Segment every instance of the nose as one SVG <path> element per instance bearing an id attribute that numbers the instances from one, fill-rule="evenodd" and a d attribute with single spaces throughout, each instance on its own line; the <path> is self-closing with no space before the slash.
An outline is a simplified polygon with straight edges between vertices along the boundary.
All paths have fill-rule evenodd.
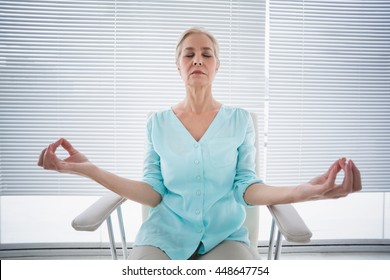
<path id="1" fill-rule="evenodd" d="M 202 57 L 198 55 L 196 55 L 195 57 L 194 55 L 193 64 L 195 66 L 202 66 L 203 62 L 202 61 Z"/>

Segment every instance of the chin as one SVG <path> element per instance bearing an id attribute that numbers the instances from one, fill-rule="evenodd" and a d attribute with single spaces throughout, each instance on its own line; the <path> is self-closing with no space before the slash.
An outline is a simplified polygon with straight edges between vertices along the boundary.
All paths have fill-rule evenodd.
<path id="1" fill-rule="evenodd" d="M 207 87 L 211 85 L 208 83 L 187 83 L 187 86 L 192 87 Z"/>

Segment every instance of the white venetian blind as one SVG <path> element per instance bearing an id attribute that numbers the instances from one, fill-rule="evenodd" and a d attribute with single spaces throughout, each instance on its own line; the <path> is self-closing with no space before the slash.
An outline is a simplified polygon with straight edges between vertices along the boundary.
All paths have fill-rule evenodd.
<path id="1" fill-rule="evenodd" d="M 146 112 L 167 108 L 184 97 L 184 88 L 175 66 L 175 44 L 182 31 L 193 26 L 202 26 L 212 32 L 219 40 L 221 47 L 221 66 L 215 82 L 214 92 L 217 98 L 224 103 L 239 106 L 258 113 L 259 117 L 263 116 L 264 58 L 264 1 L 112 1 L 5 1 L 0 3 L 0 195 L 95 195 L 104 192 L 104 188 L 84 178 L 43 170 L 35 165 L 40 152 L 45 146 L 61 137 L 66 137 L 93 162 L 106 169 L 128 178 L 139 179 L 142 174 Z"/>
<path id="2" fill-rule="evenodd" d="M 305 181 L 326 170 L 334 160 L 342 156 L 346 156 L 353 159 L 361 169 L 364 191 L 390 191 L 390 20 L 390 1 L 331 1 L 275 1 L 271 0 L 269 8 L 270 22 L 269 65 L 269 121 L 267 155 L 267 182 L 277 184 L 288 184 Z"/>

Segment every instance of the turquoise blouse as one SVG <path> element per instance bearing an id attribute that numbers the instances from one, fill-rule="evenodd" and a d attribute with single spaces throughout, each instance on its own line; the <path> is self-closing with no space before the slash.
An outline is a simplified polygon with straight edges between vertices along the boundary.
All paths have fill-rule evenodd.
<path id="1" fill-rule="evenodd" d="M 151 209 L 148 219 L 143 223 L 136 237 L 135 246 L 148 245 L 157 247 L 164 251 L 171 259 L 189 259 L 194 253 L 205 254 L 221 242 L 225 240 L 234 240 L 241 241 L 249 245 L 248 232 L 243 225 L 245 218 L 245 206 L 248 206 L 243 197 L 248 186 L 261 180 L 256 177 L 255 168 L 255 133 L 251 115 L 245 110 L 223 105 L 206 132 L 200 140 L 196 141 L 184 126 L 171 109 L 155 113 L 147 121 L 147 145 L 144 166 L 144 173 L 143 180 L 147 183 L 163 197 L 160 204 Z"/>

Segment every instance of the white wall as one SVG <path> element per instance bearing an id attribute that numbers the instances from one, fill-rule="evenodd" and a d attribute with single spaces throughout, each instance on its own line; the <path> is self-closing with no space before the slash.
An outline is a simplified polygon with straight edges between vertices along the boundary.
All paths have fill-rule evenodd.
<path id="1" fill-rule="evenodd" d="M 71 226 L 71 221 L 99 197 L 58 197 L 54 196 L 46 197 L 0 197 L 1 211 L 1 226 L 0 237 L 1 243 L 30 243 L 53 242 L 108 242 L 108 237 L 105 224 L 95 232 L 77 232 Z M 390 238 L 390 193 L 358 193 L 342 199 L 301 203 L 295 205 L 297 209 L 313 233 L 313 239 L 373 239 Z M 141 223 L 141 208 L 137 203 L 127 202 L 123 206 L 123 212 L 128 241 L 133 241 Z M 260 240 L 267 240 L 269 235 L 270 216 L 265 207 L 261 207 L 261 219 Z M 116 225 L 116 216 L 113 221 Z"/>
<path id="2" fill-rule="evenodd" d="M 29 197 L 6 196 L 1 198 L 1 243 L 30 243 L 53 242 L 108 242 L 108 237 L 105 222 L 101 228 L 94 232 L 79 232 L 74 230 L 71 225 L 72 220 L 94 202 L 99 197 L 61 197 L 51 196 L 39 197 L 35 196 Z M 141 208 L 137 203 L 126 202 L 123 207 L 124 220 L 129 241 L 133 240 L 141 222 Z M 117 223 L 116 214 L 113 218 L 113 223 L 116 230 Z M 120 241 L 118 234 L 117 241 Z"/>
<path id="3" fill-rule="evenodd" d="M 313 233 L 312 239 L 375 239 L 390 238 L 390 194 L 380 193 L 357 193 L 341 199 L 309 202 L 294 204 L 297 210 Z M 261 224 L 266 226 L 261 228 L 260 239 L 267 239 L 269 234 L 267 229 L 271 222 L 270 216 L 265 207 L 261 213 Z"/>

